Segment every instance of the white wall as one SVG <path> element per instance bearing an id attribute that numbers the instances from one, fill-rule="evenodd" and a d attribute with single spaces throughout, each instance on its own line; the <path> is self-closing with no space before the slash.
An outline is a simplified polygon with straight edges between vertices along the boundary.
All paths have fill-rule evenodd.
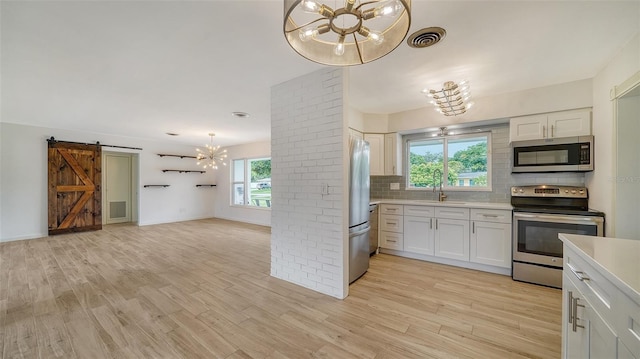
<path id="1" fill-rule="evenodd" d="M 345 298 L 348 293 L 348 244 L 347 231 L 348 223 L 347 154 L 346 148 L 348 111 L 345 105 L 346 70 L 338 68 L 326 68 L 272 87 L 271 143 L 272 151 L 272 202 L 271 275 L 338 298 Z"/>
<path id="2" fill-rule="evenodd" d="M 156 153 L 194 154 L 194 147 L 141 139 L 4 123 L 0 123 L 0 225 L 0 241 L 7 241 L 47 236 L 47 138 L 54 136 L 57 140 L 92 143 L 99 141 L 103 144 L 134 147 L 142 147 L 142 151 L 113 149 L 105 147 L 108 151 L 125 151 L 139 154 L 139 183 L 137 187 L 139 198 L 139 225 L 145 225 L 213 217 L 216 189 L 196 188 L 196 184 L 215 183 L 215 175 L 209 170 L 206 174 L 184 173 L 163 173 L 161 169 L 198 169 L 193 159 L 183 159 L 166 157 L 160 158 Z M 169 188 L 142 188 L 146 184 L 170 184 Z"/>
<path id="3" fill-rule="evenodd" d="M 235 206 L 231 206 L 231 164 L 233 160 L 238 159 L 271 157 L 271 143 L 267 141 L 227 147 L 228 165 L 223 167 L 219 167 L 216 176 L 216 200 L 214 203 L 214 217 L 256 224 L 270 226 L 271 222 L 271 210 L 269 209 L 255 207 Z"/>
<path id="4" fill-rule="evenodd" d="M 595 171 L 586 175 L 586 183 L 590 191 L 590 206 L 604 212 L 608 218 L 613 215 L 613 189 L 615 177 L 613 170 L 613 161 L 615 152 L 614 131 L 613 104 L 610 97 L 610 92 L 613 88 L 629 78 L 640 70 L 640 35 L 638 34 L 593 78 L 593 131 L 595 135 Z M 612 233 L 611 221 L 606 221 L 606 233 Z"/>
<path id="5" fill-rule="evenodd" d="M 385 115 L 365 115 L 364 122 L 364 132 L 404 132 L 414 130 L 439 127 L 478 121 L 501 119 L 519 116 L 580 108 L 591 107 L 593 103 L 592 79 L 586 79 L 577 81 L 493 96 L 481 98 L 473 98 L 475 105 L 464 115 L 452 117 L 446 117 L 435 111 L 431 105 L 422 108 L 391 114 L 385 119 Z M 425 96 L 425 105 L 429 102 Z"/>

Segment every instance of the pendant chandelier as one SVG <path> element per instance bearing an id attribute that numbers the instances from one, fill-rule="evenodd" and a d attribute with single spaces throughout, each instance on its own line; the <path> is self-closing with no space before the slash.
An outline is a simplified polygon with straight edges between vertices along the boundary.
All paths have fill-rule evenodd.
<path id="1" fill-rule="evenodd" d="M 446 116 L 455 116 L 463 114 L 470 108 L 473 106 L 474 102 L 469 102 L 470 96 L 470 91 L 468 81 L 463 81 L 458 84 L 452 81 L 446 81 L 441 90 L 430 90 L 426 89 L 421 92 L 432 98 L 431 103 L 436 106 L 436 111 Z"/>
<path id="2" fill-rule="evenodd" d="M 213 146 L 213 137 L 216 135 L 213 133 L 209 133 L 210 139 L 210 144 L 205 145 L 205 149 L 196 148 L 197 153 L 196 157 L 197 161 L 197 165 L 201 166 L 205 169 L 210 168 L 217 169 L 219 164 L 226 166 L 225 160 L 227 156 L 226 149 L 220 151 L 220 145 L 216 146 Z"/>
<path id="3" fill-rule="evenodd" d="M 338 66 L 358 65 L 373 61 L 391 52 L 402 42 L 409 30 L 411 0 L 376 0 L 370 1 L 348 0 L 284 0 L 284 33 L 289 44 L 299 54 L 312 61 L 327 65 Z"/>

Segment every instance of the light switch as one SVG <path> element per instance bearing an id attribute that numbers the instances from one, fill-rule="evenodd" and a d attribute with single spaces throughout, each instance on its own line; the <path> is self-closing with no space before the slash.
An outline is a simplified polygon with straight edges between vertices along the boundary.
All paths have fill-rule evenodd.
<path id="1" fill-rule="evenodd" d="M 400 188 L 400 187 L 399 183 L 390 183 L 390 190 L 399 190 Z"/>

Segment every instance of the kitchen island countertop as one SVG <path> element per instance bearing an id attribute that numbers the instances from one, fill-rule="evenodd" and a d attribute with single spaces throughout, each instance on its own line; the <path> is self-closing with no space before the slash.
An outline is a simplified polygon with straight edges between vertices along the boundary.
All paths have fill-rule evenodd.
<path id="1" fill-rule="evenodd" d="M 631 298 L 640 304 L 640 240 L 622 239 L 607 237 L 586 236 L 560 233 L 558 237 L 567 246 L 574 250 L 585 254 L 585 258 L 604 276 L 610 281 L 620 288 Z"/>

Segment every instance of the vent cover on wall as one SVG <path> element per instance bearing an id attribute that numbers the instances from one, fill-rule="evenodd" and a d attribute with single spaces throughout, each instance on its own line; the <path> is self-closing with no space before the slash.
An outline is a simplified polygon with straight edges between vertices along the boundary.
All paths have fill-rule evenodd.
<path id="1" fill-rule="evenodd" d="M 126 216 L 126 201 L 121 201 L 117 202 L 109 202 L 110 208 L 109 207 L 110 212 L 109 212 L 111 220 L 112 219 L 121 218 L 125 218 Z"/>

